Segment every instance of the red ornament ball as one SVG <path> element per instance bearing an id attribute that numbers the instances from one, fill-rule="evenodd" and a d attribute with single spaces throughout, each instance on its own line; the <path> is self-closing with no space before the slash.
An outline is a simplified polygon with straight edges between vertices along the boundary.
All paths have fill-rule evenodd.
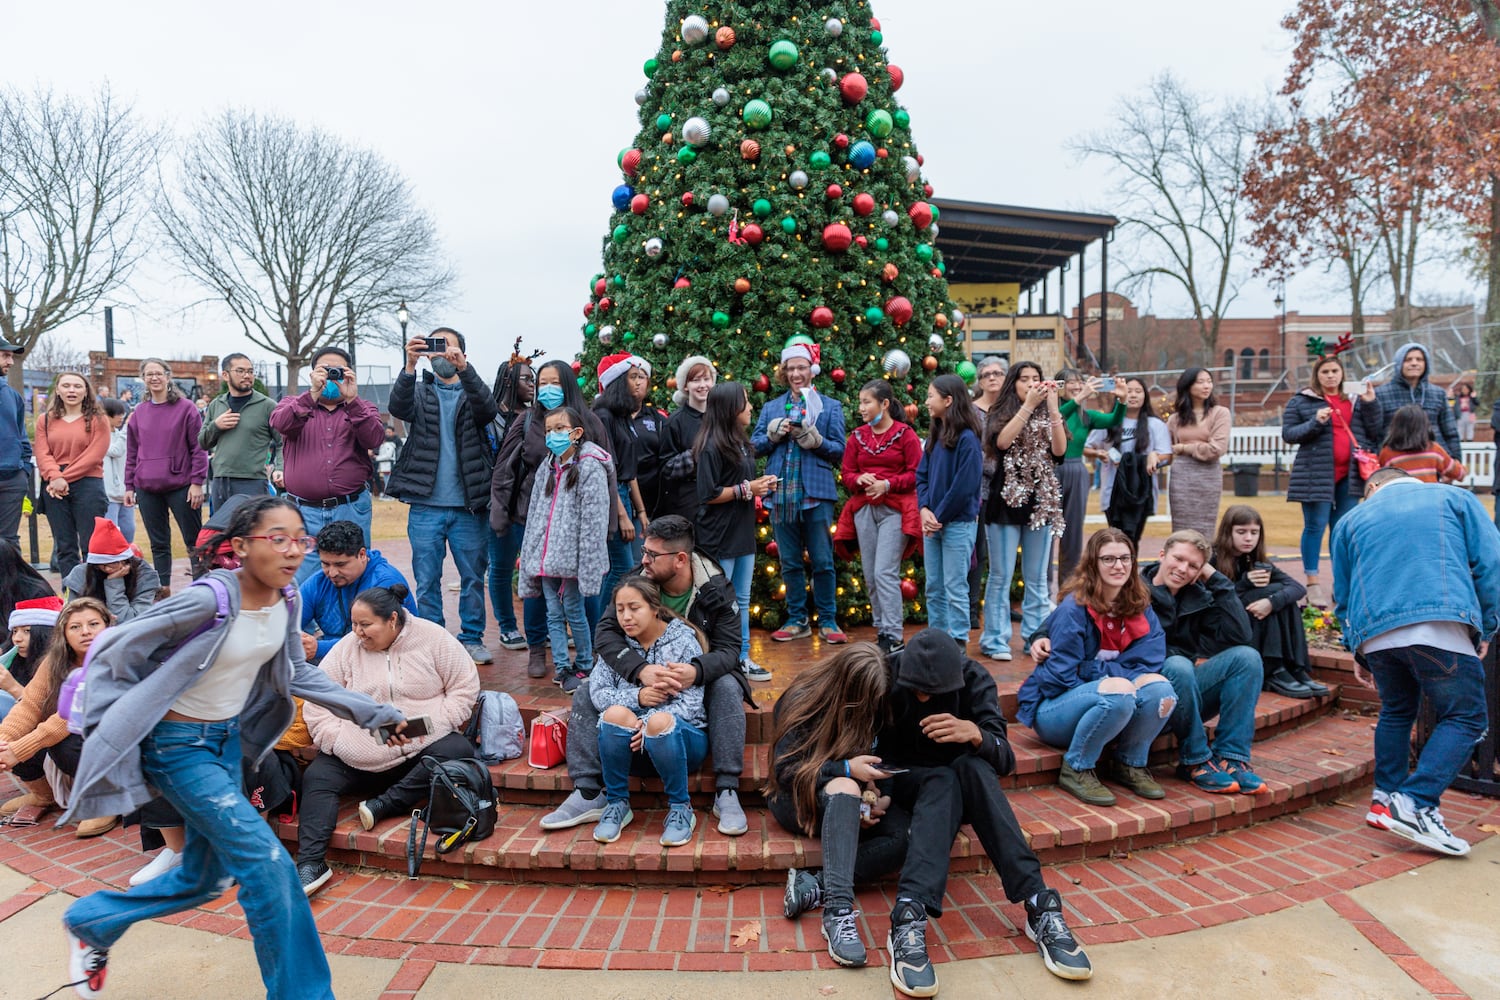
<path id="1" fill-rule="evenodd" d="M 753 384 L 754 389 L 758 392 L 765 393 L 770 389 L 770 380 L 766 375 L 762 374 L 757 376 Z"/>
<path id="2" fill-rule="evenodd" d="M 678 387 L 677 379 L 673 376 L 669 376 L 666 380 L 666 388 L 669 390 L 676 390 Z"/>
<path id="3" fill-rule="evenodd" d="M 575 358 L 570 364 L 571 368 L 576 376 L 581 370 L 581 362 Z"/>
<path id="4" fill-rule="evenodd" d="M 753 246 L 759 245 L 764 240 L 764 230 L 757 224 L 751 223 L 744 226 L 741 230 L 741 234 L 748 243 Z"/>
<path id="5" fill-rule="evenodd" d="M 758 160 L 761 150 L 759 143 L 753 139 L 744 139 L 740 145 L 740 152 L 743 159 L 752 162 Z"/>
<path id="6" fill-rule="evenodd" d="M 889 154 L 888 148 L 881 147 L 876 150 L 876 158 L 883 159 L 888 158 Z"/>
<path id="7" fill-rule="evenodd" d="M 917 229 L 924 230 L 930 226 L 933 220 L 932 209 L 926 202 L 919 201 L 912 204 L 907 213 L 911 218 Z"/>
<path id="8" fill-rule="evenodd" d="M 923 185 L 924 196 L 931 197 L 933 193 L 933 186 L 929 183 Z"/>
<path id="9" fill-rule="evenodd" d="M 899 90 L 904 82 L 904 73 L 899 66 L 893 65 L 888 65 L 887 70 L 891 83 L 893 92 Z"/>
<path id="10" fill-rule="evenodd" d="M 875 201 L 872 195 L 863 192 L 856 195 L 853 200 L 852 205 L 856 214 L 863 217 L 872 214 L 875 208 Z"/>
<path id="11" fill-rule="evenodd" d="M 607 290 L 607 280 L 601 276 L 595 283 L 594 288 L 594 296 L 601 297 L 605 295 Z"/>
<path id="12" fill-rule="evenodd" d="M 844 369 L 840 368 L 834 368 L 830 374 L 831 378 L 835 384 L 843 384 L 846 378 L 846 373 Z"/>
<path id="13" fill-rule="evenodd" d="M 872 17 L 870 20 L 870 27 L 874 30 L 881 30 L 881 24 L 877 18 Z"/>
<path id="14" fill-rule="evenodd" d="M 843 76 L 839 83 L 840 92 L 844 101 L 849 104 L 856 104 L 865 98 L 868 92 L 868 83 L 864 76 L 857 72 L 852 72 Z"/>
<path id="15" fill-rule="evenodd" d="M 634 214 L 641 215 L 645 214 L 649 210 L 650 204 L 650 199 L 648 195 L 643 194 L 637 194 L 631 199 L 630 206 L 631 210 Z"/>
<path id="16" fill-rule="evenodd" d="M 904 407 L 904 413 L 906 417 L 906 421 L 909 425 L 915 423 L 919 412 L 917 404 L 913 403 L 907 403 Z"/>
<path id="17" fill-rule="evenodd" d="M 779 555 L 779 545 L 774 541 L 767 543 L 765 550 L 767 555 L 773 558 L 777 558 Z"/>
<path id="18" fill-rule="evenodd" d="M 611 308 L 613 304 L 611 299 L 607 297 L 602 297 L 598 303 L 598 308 L 600 312 L 607 312 Z"/>
<path id="19" fill-rule="evenodd" d="M 681 198 L 681 202 L 684 207 L 689 207 L 693 205 L 694 201 L 694 196 L 692 192 L 688 191 L 683 194 Z"/>
<path id="20" fill-rule="evenodd" d="M 930 270 L 931 276 L 935 278 L 939 278 L 943 276 L 942 269 L 934 268 Z"/>
<path id="21" fill-rule="evenodd" d="M 840 133 L 835 136 L 834 141 L 835 146 L 840 149 L 848 148 L 849 142 L 849 138 L 846 134 Z"/>
<path id="22" fill-rule="evenodd" d="M 882 269 L 881 275 L 883 280 L 888 283 L 894 282 L 899 275 L 899 270 L 895 264 L 891 263 L 886 263 Z"/>
<path id="23" fill-rule="evenodd" d="M 903 326 L 912 319 L 913 307 L 910 301 L 902 296 L 896 296 L 886 303 L 885 308 L 886 314 L 898 328 Z"/>
<path id="24" fill-rule="evenodd" d="M 642 155 L 640 150 L 632 148 L 625 153 L 621 165 L 624 172 L 627 176 L 634 176 L 638 170 Z"/>
<path id="25" fill-rule="evenodd" d="M 948 318 L 944 313 L 938 312 L 934 318 L 934 327 L 939 330 L 945 329 L 948 325 Z"/>
<path id="26" fill-rule="evenodd" d="M 831 309 L 825 306 L 818 306 L 813 309 L 810 315 L 810 322 L 813 327 L 820 329 L 826 329 L 832 326 L 834 315 Z"/>
<path id="27" fill-rule="evenodd" d="M 586 318 L 591 316 L 594 310 L 594 303 L 586 303 L 583 309 L 583 313 Z"/>
<path id="28" fill-rule="evenodd" d="M 827 198 L 833 200 L 841 198 L 843 193 L 842 187 L 835 183 L 828 186 L 825 192 Z"/>
<path id="29" fill-rule="evenodd" d="M 822 234 L 822 241 L 825 248 L 833 252 L 842 252 L 848 249 L 852 242 L 853 237 L 848 227 L 840 223 L 832 223 L 824 228 Z"/>
<path id="30" fill-rule="evenodd" d="M 686 289 L 691 287 L 691 283 L 690 280 L 684 277 L 680 277 L 675 280 L 674 284 L 674 288 L 681 289 Z"/>
<path id="31" fill-rule="evenodd" d="M 746 278 L 742 277 L 736 279 L 733 284 L 734 291 L 738 294 L 742 295 L 748 293 L 751 288 L 751 282 Z"/>
<path id="32" fill-rule="evenodd" d="M 908 577 L 901 580 L 900 587 L 903 600 L 915 600 L 918 593 L 918 588 L 915 580 Z"/>
<path id="33" fill-rule="evenodd" d="M 922 154 L 918 153 L 916 157 L 919 166 L 925 165 L 925 159 Z"/>
<path id="34" fill-rule="evenodd" d="M 866 237 L 862 235 L 854 237 L 856 244 L 862 248 L 868 247 L 868 241 Z"/>
<path id="35" fill-rule="evenodd" d="M 715 40 L 718 47 L 722 50 L 726 50 L 732 47 L 736 40 L 736 36 L 733 28 L 728 26 L 723 26 L 718 29 L 715 35 Z"/>

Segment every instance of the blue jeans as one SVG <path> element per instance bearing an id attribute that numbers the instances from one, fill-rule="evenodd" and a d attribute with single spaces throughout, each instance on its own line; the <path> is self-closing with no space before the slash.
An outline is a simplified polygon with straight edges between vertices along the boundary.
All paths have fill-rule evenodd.
<path id="1" fill-rule="evenodd" d="M 134 542 L 136 525 L 135 508 L 125 506 L 123 502 L 115 502 L 111 501 L 107 505 L 105 516 L 119 527 L 123 536 L 127 542 Z"/>
<path id="2" fill-rule="evenodd" d="M 707 752 L 708 738 L 704 730 L 674 718 L 674 725 L 669 731 L 655 736 L 645 735 L 644 742 L 645 759 L 642 763 L 642 773 L 649 774 L 653 769 L 661 778 L 669 803 L 674 805 L 689 804 L 688 774 L 700 766 Z M 629 801 L 629 778 L 636 760 L 629 744 L 634 731 L 600 719 L 598 745 L 606 802 Z"/>
<path id="3" fill-rule="evenodd" d="M 4 692 L 0 692 L 0 722 L 2 722 L 16 703 L 16 699 L 8 693 Z"/>
<path id="4" fill-rule="evenodd" d="M 808 623 L 807 572 L 801 556 L 805 549 L 811 561 L 813 597 L 820 627 L 837 627 L 836 576 L 832 544 L 833 502 L 825 500 L 801 511 L 799 516 L 787 522 L 773 521 L 773 534 L 778 546 L 780 571 L 786 588 L 786 623 Z"/>
<path id="5" fill-rule="evenodd" d="M 297 505 L 303 521 L 306 534 L 315 537 L 324 526 L 335 521 L 348 521 L 361 526 L 366 548 L 371 546 L 372 499 L 368 489 L 363 489 L 353 501 L 330 508 L 322 508 L 309 505 Z M 305 559 L 299 568 L 295 580 L 299 586 L 309 578 L 320 571 L 320 562 L 316 557 Z"/>
<path id="6" fill-rule="evenodd" d="M 488 584 L 492 608 L 500 633 L 515 632 L 517 628 L 513 591 L 513 578 L 524 527 L 518 535 L 514 525 L 504 533 L 488 532 Z"/>
<path id="7" fill-rule="evenodd" d="M 1420 645 L 1371 652 L 1364 657 L 1380 693 L 1381 707 L 1374 738 L 1376 789 L 1388 792 L 1399 791 L 1409 796 L 1419 807 L 1438 807 L 1440 796 L 1471 757 L 1476 743 L 1485 736 L 1488 724 L 1483 666 L 1479 657 Z M 1408 769 L 1411 733 L 1422 695 L 1428 699 L 1437 721 L 1422 749 L 1414 772 Z"/>
<path id="8" fill-rule="evenodd" d="M 630 521 L 636 532 L 634 541 L 626 541 L 618 529 L 609 535 L 607 543 L 609 567 L 604 577 L 590 620 L 591 625 L 596 624 L 602 610 L 613 598 L 613 591 L 619 580 L 640 566 L 640 555 L 636 546 L 641 543 L 639 523 L 635 515 L 628 487 L 621 483 L 618 487 L 619 499 L 631 514 Z"/>
<path id="9" fill-rule="evenodd" d="M 555 672 L 560 676 L 575 668 L 587 674 L 593 666 L 592 633 L 589 628 L 584 608 L 584 599 L 577 580 L 542 576 L 541 583 L 546 602 L 548 631 L 550 639 Z M 568 644 L 570 627 L 575 646 L 571 661 Z"/>
<path id="10" fill-rule="evenodd" d="M 1012 634 L 1009 593 L 1019 547 L 1024 585 L 1021 628 L 1023 644 L 1027 643 L 1053 608 L 1048 593 L 1047 576 L 1051 547 L 1051 529 L 992 523 L 986 525 L 990 570 L 986 587 L 980 648 L 987 655 L 1010 647 Z"/>
<path id="11" fill-rule="evenodd" d="M 487 621 L 484 596 L 484 587 L 488 564 L 488 538 L 493 535 L 488 526 L 487 512 L 473 513 L 463 508 L 410 503 L 408 518 L 408 535 L 411 545 L 415 595 L 421 617 L 445 626 L 443 607 L 443 569 L 445 548 L 450 551 L 461 582 L 459 601 L 461 628 L 457 639 L 463 644 L 482 644 Z"/>
<path id="12" fill-rule="evenodd" d="M 1301 502 L 1304 525 L 1300 542 L 1301 558 L 1306 575 L 1316 575 L 1319 570 L 1320 553 L 1325 531 L 1331 532 L 1341 518 L 1358 504 L 1359 496 L 1351 496 L 1349 478 L 1345 477 L 1334 484 L 1334 502 Z"/>
<path id="13" fill-rule="evenodd" d="M 753 552 L 743 556 L 723 558 L 718 561 L 725 575 L 733 585 L 739 610 L 741 630 L 741 647 L 739 657 L 742 661 L 749 658 L 749 618 L 750 596 L 755 556 Z"/>
<path id="14" fill-rule="evenodd" d="M 969 630 L 968 569 L 974 549 L 977 526 L 973 520 L 946 523 L 938 533 L 923 536 L 923 555 L 926 580 L 927 619 L 929 625 L 963 642 L 967 641 Z"/>
<path id="15" fill-rule="evenodd" d="M 1129 766 L 1143 767 L 1147 764 L 1150 745 L 1167 724 L 1174 695 L 1170 684 L 1152 680 L 1132 693 L 1099 693 L 1100 681 L 1092 681 L 1042 702 L 1036 713 L 1035 732 L 1049 746 L 1065 750 L 1064 761 L 1076 771 L 1094 769 L 1107 743 L 1116 739 L 1115 756 Z M 1169 715 L 1161 714 L 1165 702 Z"/>
<path id="16" fill-rule="evenodd" d="M 82 940 L 97 948 L 111 948 L 133 923 L 192 909 L 220 896 L 235 879 L 239 883 L 238 902 L 245 913 L 268 998 L 333 1000 L 329 969 L 309 904 L 289 853 L 244 796 L 238 718 L 213 723 L 159 722 L 140 746 L 144 776 L 183 817 L 185 828 L 184 864 L 126 892 L 105 889 L 79 899 L 65 913 L 65 925 Z"/>
<path id="17" fill-rule="evenodd" d="M 1177 695 L 1178 703 L 1168 723 L 1179 742 L 1179 761 L 1193 767 L 1210 759 L 1249 762 L 1254 729 L 1255 707 L 1262 687 L 1263 673 L 1260 652 L 1249 646 L 1232 646 L 1195 666 L 1192 660 L 1180 655 L 1168 655 L 1160 672 L 1167 678 Z M 1219 721 L 1211 753 L 1203 723 L 1217 714 Z"/>

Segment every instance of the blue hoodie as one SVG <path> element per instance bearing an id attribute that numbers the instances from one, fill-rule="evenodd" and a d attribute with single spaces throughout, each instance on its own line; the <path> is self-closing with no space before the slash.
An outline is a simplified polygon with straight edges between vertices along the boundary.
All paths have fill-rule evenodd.
<path id="1" fill-rule="evenodd" d="M 316 659 L 322 659 L 337 641 L 350 632 L 350 614 L 353 601 L 363 590 L 377 586 L 387 587 L 398 584 L 408 587 L 408 594 L 402 603 L 410 614 L 417 615 L 418 611 L 405 577 L 376 550 L 368 550 L 368 564 L 363 574 L 349 586 L 337 587 L 321 571 L 307 579 L 300 587 L 303 632 L 311 633 L 313 624 L 323 633 L 317 641 Z"/>
<path id="2" fill-rule="evenodd" d="M 1158 617 L 1148 604 L 1144 613 L 1150 629 L 1113 659 L 1100 659 L 1101 639 L 1098 628 L 1087 611 L 1070 593 L 1059 604 L 1040 630 L 1052 642 L 1052 653 L 1037 666 L 1018 691 L 1018 720 L 1034 729 L 1036 712 L 1042 702 L 1087 683 L 1107 677 L 1134 678 L 1144 673 L 1159 672 L 1167 654 L 1166 638 Z"/>

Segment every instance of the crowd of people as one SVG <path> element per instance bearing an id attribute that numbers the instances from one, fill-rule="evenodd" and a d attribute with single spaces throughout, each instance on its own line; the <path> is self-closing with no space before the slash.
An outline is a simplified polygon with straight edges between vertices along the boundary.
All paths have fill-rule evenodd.
<path id="1" fill-rule="evenodd" d="M 1323 358 L 1286 408 L 1283 435 L 1298 448 L 1287 498 L 1302 505 L 1304 584 L 1267 559 L 1264 519 L 1246 504 L 1218 511 L 1230 420 L 1205 369 L 1184 371 L 1169 418 L 1154 414 L 1144 382 L 986 361 L 972 389 L 955 375 L 937 375 L 926 388 L 927 435 L 908 424 L 886 380 L 862 385 L 852 434 L 839 401 L 818 391 L 818 345 L 792 342 L 780 356 L 777 393 L 756 413 L 747 390 L 695 355 L 676 368 L 673 414 L 649 404 L 650 364 L 626 352 L 602 359 L 592 407 L 569 364 L 512 353 L 490 388 L 468 363 L 463 335 L 443 327 L 408 342 L 389 410 L 406 425 L 405 445 L 382 461 L 391 434 L 336 347 L 314 358 L 309 391 L 275 402 L 258 392 L 243 354 L 224 359 L 225 391 L 198 413 L 157 358 L 141 365 L 147 395 L 132 412 L 97 399 L 85 378 L 62 375 L 31 440 L 0 389 L 0 603 L 11 641 L 0 666 L 0 763 L 25 789 L 0 808 L 15 827 L 60 808 L 82 838 L 134 823 L 153 856 L 124 891 L 97 891 L 68 909 L 71 984 L 82 997 L 102 991 L 109 950 L 133 922 L 201 905 L 236 881 L 270 995 L 328 996 L 327 967 L 306 900 L 332 878 L 325 859 L 342 798 L 353 798 L 365 830 L 422 806 L 435 766 L 477 753 L 464 731 L 479 695 L 489 597 L 504 648 L 528 650 L 527 675 L 553 678 L 571 697 L 567 798 L 539 820 L 546 832 L 590 824 L 595 841 L 613 843 L 631 823 L 631 775 L 658 776 L 669 804 L 659 843 L 678 848 L 695 837 L 690 777 L 711 757 L 718 833 L 739 837 L 751 827 L 739 798 L 751 686 L 772 676 L 750 658 L 749 610 L 759 508 L 768 513 L 787 605 L 775 642 L 818 638 L 841 649 L 811 660 L 775 703 L 764 802 L 786 831 L 821 839 L 823 867 L 789 871 L 783 906 L 788 919 L 820 906 L 830 957 L 845 967 L 866 964 L 854 885 L 895 875 L 888 947 L 892 984 L 909 997 L 937 994 L 925 930 L 942 912 L 950 849 L 962 823 L 970 823 L 1049 971 L 1068 980 L 1093 973 L 998 781 L 1016 766 L 994 678 L 970 652 L 999 662 L 1030 655 L 1016 719 L 1062 753 L 1058 786 L 1092 807 L 1173 794 L 1150 768 L 1149 749 L 1163 732 L 1176 737 L 1176 779 L 1208 794 L 1269 794 L 1251 763 L 1256 704 L 1263 690 L 1303 699 L 1332 693 L 1311 675 L 1299 604 L 1324 604 L 1318 555 L 1330 529 L 1336 613 L 1383 697 L 1370 824 L 1447 855 L 1468 852 L 1438 812 L 1439 796 L 1485 728 L 1481 658 L 1500 622 L 1500 538 L 1453 466 L 1452 417 L 1418 344 L 1402 350 L 1400 382 L 1347 395 L 1338 357 Z M 62 578 L 59 593 L 18 554 L 7 481 L 34 459 L 46 489 Z M 372 483 L 408 506 L 412 582 L 370 545 Z M 838 623 L 833 559 L 859 555 L 877 641 L 852 643 Z M 1442 554 L 1416 591 L 1396 583 L 1399 559 L 1375 541 L 1395 524 Z M 906 640 L 900 565 L 920 548 L 926 573 L 926 626 Z M 1152 562 L 1137 550 L 1166 468 L 1173 529 Z M 1433 698 L 1438 720 L 1414 770 L 1406 757 L 1420 696 Z M 190 548 L 194 583 L 172 588 L 171 519 Z M 1098 464 L 1107 528 L 1085 531 L 1090 458 Z M 458 633 L 443 622 L 443 569 L 450 555 L 460 578 Z M 300 820 L 294 861 L 263 817 L 291 807 Z M 132 542 L 135 506 L 148 530 L 150 560 Z M 1010 590 L 1019 558 L 1023 597 L 1014 616 Z M 16 349 L 0 344 L 0 372 Z"/>

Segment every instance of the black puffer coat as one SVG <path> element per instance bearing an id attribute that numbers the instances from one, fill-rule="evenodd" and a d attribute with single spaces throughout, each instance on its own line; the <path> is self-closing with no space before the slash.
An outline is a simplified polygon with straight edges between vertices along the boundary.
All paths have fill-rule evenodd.
<path id="1" fill-rule="evenodd" d="M 426 371 L 420 384 L 415 375 L 402 371 L 392 389 L 389 404 L 390 415 L 407 422 L 409 432 L 387 483 L 386 493 L 406 502 L 420 502 L 431 495 L 439 460 L 441 411 L 432 373 Z M 493 461 L 486 432 L 497 411 L 489 389 L 471 364 L 459 372 L 463 395 L 456 413 L 455 439 L 459 450 L 459 469 L 467 508 L 472 511 L 484 511 L 489 503 Z"/>
<path id="2" fill-rule="evenodd" d="M 1283 440 L 1298 447 L 1294 459 L 1286 496 L 1288 501 L 1331 504 L 1334 500 L 1334 433 L 1344 433 L 1342 422 L 1331 419 L 1326 423 L 1318 423 L 1316 413 L 1328 403 L 1310 389 L 1303 389 L 1288 400 L 1283 415 Z M 1355 438 L 1363 449 L 1378 453 L 1383 411 L 1378 399 L 1369 403 L 1357 398 L 1353 402 L 1351 423 Z M 1350 458 L 1349 481 L 1351 495 L 1358 497 L 1364 490 L 1357 464 Z"/>

